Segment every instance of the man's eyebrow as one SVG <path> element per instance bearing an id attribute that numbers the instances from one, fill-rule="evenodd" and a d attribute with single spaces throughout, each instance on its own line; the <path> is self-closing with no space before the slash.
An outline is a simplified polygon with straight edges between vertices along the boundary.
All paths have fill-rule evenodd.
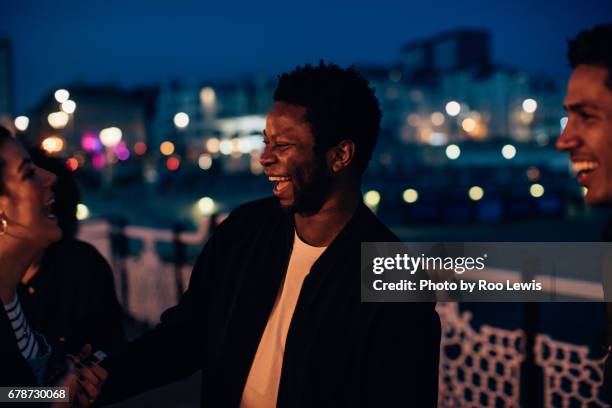
<path id="1" fill-rule="evenodd" d="M 295 127 L 291 126 L 288 127 L 280 129 L 280 131 L 270 134 L 268 134 L 265 130 L 262 132 L 264 137 L 279 136 L 277 135 L 289 133 L 295 131 Z"/>
<path id="2" fill-rule="evenodd" d="M 563 106 L 566 111 L 574 111 L 581 110 L 585 108 L 589 108 L 599 110 L 600 108 L 597 104 L 592 102 L 586 101 L 580 101 L 582 102 L 578 102 L 570 104 L 564 104 Z"/>
<path id="3" fill-rule="evenodd" d="M 32 163 L 32 160 L 29 158 L 24 158 L 20 164 L 17 170 L 21 172 L 25 166 Z"/>

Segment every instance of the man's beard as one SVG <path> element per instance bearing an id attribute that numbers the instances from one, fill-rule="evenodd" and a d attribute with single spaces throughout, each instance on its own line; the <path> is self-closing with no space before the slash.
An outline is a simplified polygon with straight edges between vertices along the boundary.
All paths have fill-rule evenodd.
<path id="1" fill-rule="evenodd" d="M 300 169 L 294 183 L 294 204 L 286 210 L 292 213 L 297 213 L 305 215 L 310 215 L 318 212 L 328 197 L 331 189 L 332 179 L 331 174 L 326 165 L 325 156 L 315 159 L 315 162 L 311 170 L 307 171 Z"/>

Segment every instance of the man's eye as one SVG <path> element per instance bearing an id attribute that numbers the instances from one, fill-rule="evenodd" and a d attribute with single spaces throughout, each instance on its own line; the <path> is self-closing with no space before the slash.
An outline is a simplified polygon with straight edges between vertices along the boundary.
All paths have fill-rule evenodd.
<path id="1" fill-rule="evenodd" d="M 595 118 L 595 116 L 590 114 L 586 112 L 581 112 L 580 117 L 585 120 L 589 120 Z"/>
<path id="2" fill-rule="evenodd" d="M 28 169 L 24 174 L 23 178 L 25 179 L 29 179 L 33 178 L 35 174 L 35 170 L 33 169 Z"/>

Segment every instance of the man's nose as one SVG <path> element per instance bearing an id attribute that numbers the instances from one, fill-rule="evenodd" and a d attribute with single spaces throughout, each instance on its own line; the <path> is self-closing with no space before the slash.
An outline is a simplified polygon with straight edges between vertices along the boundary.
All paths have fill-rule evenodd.
<path id="1" fill-rule="evenodd" d="M 271 152 L 269 147 L 266 147 L 263 152 L 260 158 L 260 164 L 265 167 L 274 164 L 277 160 L 275 155 Z"/>
<path id="2" fill-rule="evenodd" d="M 581 142 L 580 138 L 578 134 L 573 127 L 572 121 L 568 121 L 561 134 L 556 142 L 556 148 L 561 151 L 568 151 L 576 148 L 580 146 Z"/>

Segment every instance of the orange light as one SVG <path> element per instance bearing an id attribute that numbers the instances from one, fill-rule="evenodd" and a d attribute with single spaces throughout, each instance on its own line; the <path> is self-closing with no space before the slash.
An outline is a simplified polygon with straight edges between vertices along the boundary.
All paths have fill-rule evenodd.
<path id="1" fill-rule="evenodd" d="M 175 150 L 175 147 L 173 143 L 169 141 L 165 141 L 160 144 L 160 152 L 164 155 L 169 156 L 173 154 Z"/>
<path id="2" fill-rule="evenodd" d="M 166 162 L 166 166 L 169 171 L 175 171 L 179 168 L 180 164 L 180 160 L 178 158 L 174 157 L 170 157 Z"/>
<path id="3" fill-rule="evenodd" d="M 136 142 L 134 145 L 133 149 L 136 154 L 141 156 L 145 154 L 147 150 L 147 145 L 143 142 Z"/>
<path id="4" fill-rule="evenodd" d="M 78 161 L 75 157 L 71 157 L 66 160 L 66 165 L 69 171 L 75 171 L 78 169 L 79 165 Z"/>

